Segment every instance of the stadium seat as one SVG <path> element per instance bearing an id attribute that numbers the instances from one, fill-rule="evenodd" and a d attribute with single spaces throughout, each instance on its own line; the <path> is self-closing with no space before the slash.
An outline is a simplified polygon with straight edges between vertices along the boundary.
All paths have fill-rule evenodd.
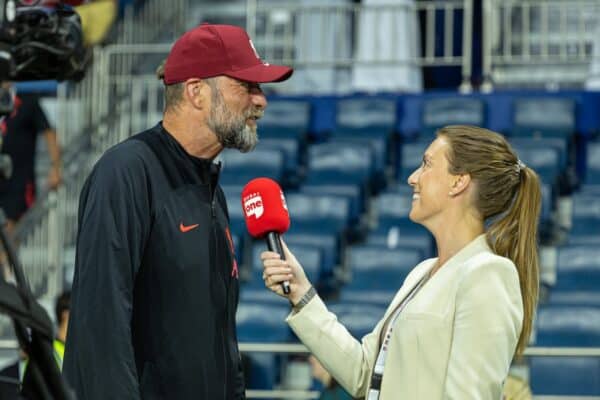
<path id="1" fill-rule="evenodd" d="M 281 99 L 273 100 L 270 99 L 264 115 L 259 122 L 259 127 L 258 131 L 260 138 L 274 138 L 278 139 L 285 138 L 304 140 L 309 129 L 310 117 L 310 102 L 303 100 L 285 100 Z"/>
<path id="2" fill-rule="evenodd" d="M 581 194 L 577 193 L 572 196 L 573 202 L 572 227 L 570 234 L 577 237 L 582 236 L 596 236 L 600 237 L 600 198 L 598 195 L 588 194 Z"/>
<path id="3" fill-rule="evenodd" d="M 282 307 L 290 307 L 288 299 L 278 295 L 267 289 L 264 285 L 248 284 L 247 282 L 243 282 L 240 286 L 240 291 L 239 304 L 248 303 L 250 304 L 265 303 L 278 305 Z"/>
<path id="4" fill-rule="evenodd" d="M 336 125 L 335 132 L 351 134 L 353 132 L 378 131 L 382 131 L 388 134 L 394 130 L 394 126 L 396 122 L 396 113 L 397 107 L 396 100 L 391 98 L 386 98 L 364 97 L 365 98 L 342 99 L 337 102 L 336 107 Z"/>
<path id="5" fill-rule="evenodd" d="M 321 250 L 317 247 L 302 245 L 288 243 L 289 248 L 300 262 L 309 280 L 314 284 L 318 284 L 321 278 L 323 260 Z M 252 258 L 251 262 L 252 268 L 252 275 L 251 282 L 259 286 L 265 286 L 261 278 L 263 269 L 263 266 L 260 258 L 260 254 L 267 250 L 266 246 L 264 242 L 257 241 L 252 246 Z"/>
<path id="6" fill-rule="evenodd" d="M 368 188 L 374 172 L 374 154 L 371 148 L 363 144 L 344 142 L 330 141 L 330 142 L 312 145 L 308 149 L 308 169 L 305 183 L 310 184 L 357 184 Z"/>
<path id="7" fill-rule="evenodd" d="M 553 289 L 550 293 L 546 303 L 549 305 L 578 306 L 600 307 L 600 291 L 582 290 L 572 290 L 564 291 Z"/>
<path id="8" fill-rule="evenodd" d="M 536 346 L 594 347 L 600 346 L 600 308 L 596 307 L 586 306 L 548 305 L 538 307 L 536 326 Z"/>
<path id="9" fill-rule="evenodd" d="M 322 259 L 322 273 L 323 277 L 330 277 L 333 273 L 333 269 L 335 265 L 339 264 L 340 260 L 339 251 L 339 241 L 337 236 L 333 234 L 323 233 L 307 233 L 295 232 L 295 224 L 292 223 L 290 230 L 284 236 L 285 242 L 290 246 L 299 245 L 317 248 L 321 251 Z"/>
<path id="10" fill-rule="evenodd" d="M 342 288 L 340 291 L 339 302 L 351 303 L 352 302 L 362 304 L 371 304 L 387 308 L 391 303 L 397 291 L 391 290 L 367 290 L 348 288 Z"/>
<path id="11" fill-rule="evenodd" d="M 336 315 L 340 323 L 344 325 L 349 332 L 358 340 L 373 330 L 378 322 L 384 316 L 386 308 L 384 307 L 371 304 L 345 303 L 339 302 L 328 302 L 327 305 L 329 311 Z"/>
<path id="12" fill-rule="evenodd" d="M 557 275 L 556 288 L 560 290 L 600 290 L 600 248 L 596 246 L 564 246 L 557 249 Z"/>
<path id="13" fill-rule="evenodd" d="M 431 140 L 435 139 L 435 132 L 442 127 L 449 125 L 466 125 L 485 126 L 485 105 L 482 99 L 467 97 L 452 96 L 445 98 L 433 98 L 424 100 L 422 119 L 422 129 L 419 135 L 420 140 Z"/>
<path id="14" fill-rule="evenodd" d="M 514 148 L 523 149 L 528 149 L 551 148 L 556 150 L 559 156 L 558 167 L 560 171 L 564 171 L 569 163 L 570 160 L 569 149 L 566 142 L 560 138 L 550 137 L 508 137 L 509 141 Z"/>
<path id="15" fill-rule="evenodd" d="M 586 161 L 587 161 L 585 181 L 588 184 L 600 185 L 600 143 L 589 143 L 587 146 L 587 156 Z"/>
<path id="16" fill-rule="evenodd" d="M 407 185 L 401 186 L 403 187 L 381 193 L 376 199 L 375 202 L 376 211 L 379 219 L 407 219 L 409 215 L 412 205 L 413 188 Z"/>
<path id="17" fill-rule="evenodd" d="M 300 141 L 296 138 L 289 138 L 283 137 L 281 138 L 262 138 L 260 139 L 256 149 L 272 149 L 281 151 L 284 156 L 284 180 L 281 184 L 285 186 L 288 183 L 293 186 L 299 180 L 298 171 L 300 160 Z"/>
<path id="18" fill-rule="evenodd" d="M 530 362 L 530 378 L 531 388 L 534 395 L 551 395 L 553 399 L 555 396 L 600 396 L 600 359 L 596 357 L 533 357 Z"/>
<path id="19" fill-rule="evenodd" d="M 421 141 L 419 142 L 403 144 L 400 152 L 399 163 L 397 170 L 397 175 L 398 181 L 402 184 L 406 183 L 409 176 L 421 165 L 424 153 L 431 142 L 429 141 Z"/>
<path id="20" fill-rule="evenodd" d="M 581 186 L 578 193 L 582 195 L 595 195 L 600 196 L 600 183 L 598 184 L 585 184 Z"/>
<path id="21" fill-rule="evenodd" d="M 361 245 L 356 246 L 351 246 L 348 251 L 348 266 L 352 276 L 352 281 L 345 287 L 351 289 L 359 289 L 368 290 L 372 289 L 392 291 L 397 291 L 401 286 L 408 273 L 419 263 L 423 260 L 423 256 L 420 250 L 409 248 L 386 249 L 377 246 Z"/>
<path id="22" fill-rule="evenodd" d="M 284 156 L 282 151 L 278 149 L 256 149 L 252 152 L 248 154 L 243 154 L 236 150 L 226 150 L 222 152 L 220 156 L 223 162 L 223 168 L 221 174 L 220 183 L 227 185 L 243 185 L 254 178 L 261 177 L 267 177 L 275 180 L 279 182 L 282 181 L 284 170 Z"/>
<path id="23" fill-rule="evenodd" d="M 289 304 L 277 304 L 262 302 L 258 303 L 240 302 L 236 315 L 238 342 L 242 343 L 247 342 L 280 343 L 290 341 L 293 336 L 284 321 L 289 312 Z M 248 357 L 251 363 L 250 380 L 247 384 L 248 388 L 255 389 L 273 389 L 278 379 L 279 373 L 279 357 L 270 353 L 250 353 Z"/>
<path id="24" fill-rule="evenodd" d="M 350 215 L 351 223 L 356 224 L 358 223 L 361 215 L 366 209 L 366 195 L 360 185 L 356 184 L 315 183 L 303 185 L 298 189 L 302 193 L 317 195 L 334 195 L 348 198 L 350 203 Z"/>
<path id="25" fill-rule="evenodd" d="M 371 146 L 374 153 L 374 168 L 376 185 L 379 189 L 385 185 L 384 175 L 386 163 L 391 157 L 390 150 L 393 146 L 389 146 L 396 119 L 397 104 L 395 99 L 385 98 L 373 98 L 369 97 L 357 99 L 344 99 L 337 102 L 336 127 L 331 136 L 337 141 L 349 141 Z"/>
<path id="26" fill-rule="evenodd" d="M 539 230 L 542 238 L 547 238 L 552 237 L 555 225 L 553 212 L 556 207 L 556 193 L 550 184 L 542 183 L 541 186 L 541 192 L 542 198 L 539 222 Z"/>
<path id="27" fill-rule="evenodd" d="M 366 244 L 373 246 L 377 246 L 390 249 L 403 248 L 407 247 L 417 249 L 422 253 L 424 258 L 429 258 L 434 256 L 433 239 L 432 235 L 423 227 L 416 224 L 402 226 L 383 226 L 379 229 L 369 233 L 367 237 Z"/>
<path id="28" fill-rule="evenodd" d="M 513 117 L 513 128 L 511 132 L 511 136 L 531 137 L 543 137 L 568 138 L 572 137 L 575 133 L 576 111 L 576 105 L 574 100 L 569 98 L 543 97 L 530 97 L 528 98 L 518 98 L 514 100 Z"/>
<path id="29" fill-rule="evenodd" d="M 558 184 L 558 178 L 561 173 L 560 164 L 560 157 L 557 149 L 549 147 L 536 147 L 522 146 L 518 144 L 514 144 L 513 147 L 517 153 L 519 158 L 529 167 L 535 170 L 543 183 L 547 183 L 554 186 Z"/>
<path id="30" fill-rule="evenodd" d="M 350 201 L 347 197 L 332 195 L 321 195 L 302 193 L 287 193 L 286 199 L 292 223 L 291 228 L 292 232 L 299 233 L 325 233 L 339 235 L 346 231 L 349 225 L 350 219 Z"/>

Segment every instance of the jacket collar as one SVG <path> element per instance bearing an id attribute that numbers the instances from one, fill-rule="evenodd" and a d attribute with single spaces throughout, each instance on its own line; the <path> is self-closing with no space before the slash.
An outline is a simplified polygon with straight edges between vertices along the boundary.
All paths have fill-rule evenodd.
<path id="1" fill-rule="evenodd" d="M 478 236 L 470 242 L 453 256 L 437 271 L 436 275 L 442 273 L 449 273 L 455 266 L 460 265 L 477 254 L 484 252 L 492 252 L 487 242 L 485 233 Z M 414 271 L 407 277 L 405 282 L 395 297 L 387 311 L 386 315 L 397 307 L 421 280 L 425 278 L 430 272 L 439 258 L 435 257 L 424 261 L 415 267 Z"/>

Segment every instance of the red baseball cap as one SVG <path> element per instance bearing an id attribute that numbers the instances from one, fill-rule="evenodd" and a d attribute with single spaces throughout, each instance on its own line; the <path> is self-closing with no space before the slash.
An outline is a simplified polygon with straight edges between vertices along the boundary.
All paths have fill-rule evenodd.
<path id="1" fill-rule="evenodd" d="M 176 41 L 167 58 L 164 71 L 164 80 L 165 84 L 179 83 L 191 78 L 208 78 L 223 75 L 253 83 L 278 82 L 288 79 L 293 74 L 293 69 L 289 67 L 269 64 L 261 60 L 248 34 L 240 27 L 229 25 L 202 24 L 186 33 Z"/>

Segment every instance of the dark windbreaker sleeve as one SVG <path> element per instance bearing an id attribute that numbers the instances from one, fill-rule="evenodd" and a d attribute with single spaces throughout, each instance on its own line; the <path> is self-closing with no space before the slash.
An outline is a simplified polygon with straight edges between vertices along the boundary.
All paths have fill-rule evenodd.
<path id="1" fill-rule="evenodd" d="M 64 363 L 64 373 L 67 380 L 74 389 L 79 400 L 102 399 L 140 399 L 132 338 L 131 324 L 134 281 L 140 265 L 151 222 L 147 175 L 137 144 L 126 143 L 103 156 L 86 182 L 80 197 L 76 261 L 68 335 Z"/>
<path id="2" fill-rule="evenodd" d="M 246 399 L 245 392 L 245 380 L 242 360 L 240 359 L 238 366 L 239 366 L 238 371 L 236 376 L 235 389 L 235 399 L 238 400 L 244 400 Z"/>

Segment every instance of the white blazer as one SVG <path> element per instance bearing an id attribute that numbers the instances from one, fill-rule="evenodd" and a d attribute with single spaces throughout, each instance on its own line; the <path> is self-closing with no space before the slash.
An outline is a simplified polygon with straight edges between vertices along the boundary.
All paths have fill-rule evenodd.
<path id="1" fill-rule="evenodd" d="M 485 235 L 481 235 L 447 261 L 416 294 L 403 310 L 394 326 L 381 386 L 380 400 L 493 399 L 501 399 L 502 387 L 514 354 L 522 326 L 523 310 L 518 274 L 513 262 L 492 252 L 486 242 Z M 368 391 L 372 372 L 378 352 L 378 341 L 385 321 L 409 292 L 432 267 L 437 259 L 428 259 L 416 266 L 407 277 L 382 319 L 360 342 L 353 338 L 316 295 L 300 312 L 291 314 L 286 320 L 301 340 L 345 389 L 355 397 L 364 397 Z"/>

